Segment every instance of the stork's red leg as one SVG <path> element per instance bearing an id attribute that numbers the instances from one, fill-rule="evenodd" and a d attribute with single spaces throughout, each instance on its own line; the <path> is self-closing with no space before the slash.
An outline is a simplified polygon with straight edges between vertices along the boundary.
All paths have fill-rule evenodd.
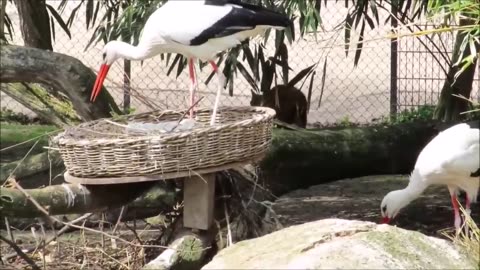
<path id="1" fill-rule="evenodd" d="M 455 191 L 451 192 L 451 200 L 454 212 L 454 224 L 457 231 L 457 232 L 460 230 L 461 220 L 459 209 L 459 206 L 457 198 L 458 198 Z"/>
<path id="2" fill-rule="evenodd" d="M 471 203 L 471 202 L 467 193 L 465 198 L 466 200 L 466 206 L 465 210 L 467 217 L 466 215 L 465 218 L 465 222 L 466 220 L 468 215 L 469 218 L 471 213 L 470 207 Z M 469 231 L 468 226 L 465 226 L 465 234 L 468 235 L 469 235 Z"/>
<path id="3" fill-rule="evenodd" d="M 214 125 L 215 123 L 218 106 L 221 94 L 221 92 L 226 80 L 225 76 L 220 72 L 218 67 L 214 61 L 209 61 L 215 73 L 216 73 L 219 80 L 219 83 L 217 91 L 214 105 L 211 119 L 210 124 L 210 125 Z"/>
<path id="4" fill-rule="evenodd" d="M 189 73 L 191 81 L 190 94 L 190 102 L 189 107 L 191 107 L 190 112 L 189 110 L 190 116 L 190 118 L 193 118 L 193 114 L 194 110 L 193 105 L 195 102 L 195 89 L 197 85 L 195 76 L 195 72 L 194 67 L 193 58 L 190 58 L 189 61 L 188 66 L 189 64 Z"/>
<path id="5" fill-rule="evenodd" d="M 466 194 L 466 210 L 467 214 L 471 215 L 470 214 L 471 210 L 470 211 L 471 203 L 471 202 L 469 198 L 468 194 Z"/>

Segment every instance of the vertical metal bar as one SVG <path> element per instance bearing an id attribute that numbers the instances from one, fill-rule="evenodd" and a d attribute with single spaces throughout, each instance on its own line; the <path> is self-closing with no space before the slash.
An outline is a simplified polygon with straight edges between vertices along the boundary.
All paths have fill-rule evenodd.
<path id="1" fill-rule="evenodd" d="M 398 95 L 397 97 L 398 91 L 398 47 L 397 38 L 392 38 L 390 46 L 391 61 L 390 70 L 391 74 L 390 83 L 390 116 L 393 121 L 396 117 L 397 111 Z M 398 0 L 391 0 L 391 11 L 392 15 L 391 20 L 391 25 L 392 29 L 396 29 L 398 25 L 397 16 L 397 10 Z"/>
<path id="2" fill-rule="evenodd" d="M 123 75 L 124 73 L 123 88 L 123 105 L 124 113 L 129 113 L 130 109 L 130 103 L 131 99 L 130 92 L 130 88 L 131 68 L 131 64 L 130 60 L 124 60 L 124 70 Z"/>

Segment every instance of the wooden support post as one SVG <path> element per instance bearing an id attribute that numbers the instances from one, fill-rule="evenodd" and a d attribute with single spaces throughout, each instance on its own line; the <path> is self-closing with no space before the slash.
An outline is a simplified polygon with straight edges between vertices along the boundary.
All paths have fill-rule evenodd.
<path id="1" fill-rule="evenodd" d="M 186 177 L 184 181 L 184 212 L 183 217 L 184 223 L 184 227 L 203 230 L 208 230 L 213 222 L 214 199 L 215 187 L 215 173 L 197 176 Z"/>

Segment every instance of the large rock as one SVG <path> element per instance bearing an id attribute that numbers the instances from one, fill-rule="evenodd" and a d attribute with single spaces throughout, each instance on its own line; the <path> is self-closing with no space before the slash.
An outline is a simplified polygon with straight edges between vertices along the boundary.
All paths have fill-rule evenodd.
<path id="1" fill-rule="evenodd" d="M 387 225 L 378 225 L 370 222 L 336 219 L 326 219 L 293 226 L 255 239 L 243 241 L 221 251 L 206 265 L 201 269 L 478 269 L 479 262 L 469 257 L 446 240 L 426 236 L 420 233 L 406 230 Z"/>

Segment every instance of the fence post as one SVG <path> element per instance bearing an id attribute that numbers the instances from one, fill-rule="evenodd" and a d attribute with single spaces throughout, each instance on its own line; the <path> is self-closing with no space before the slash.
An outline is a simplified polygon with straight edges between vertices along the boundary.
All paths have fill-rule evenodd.
<path id="1" fill-rule="evenodd" d="M 124 74 L 123 87 L 123 105 L 124 113 L 128 113 L 130 109 L 130 102 L 131 98 L 130 93 L 130 88 L 131 68 L 131 61 L 129 60 L 124 60 L 124 69 L 123 76 Z"/>
<path id="2" fill-rule="evenodd" d="M 390 71 L 391 75 L 390 82 L 390 117 L 393 121 L 396 118 L 398 101 L 398 58 L 398 45 L 397 38 L 392 38 L 390 46 L 391 59 Z M 397 10 L 398 0 L 391 0 L 391 28 L 396 29 L 398 25 L 397 17 L 398 13 Z"/>

